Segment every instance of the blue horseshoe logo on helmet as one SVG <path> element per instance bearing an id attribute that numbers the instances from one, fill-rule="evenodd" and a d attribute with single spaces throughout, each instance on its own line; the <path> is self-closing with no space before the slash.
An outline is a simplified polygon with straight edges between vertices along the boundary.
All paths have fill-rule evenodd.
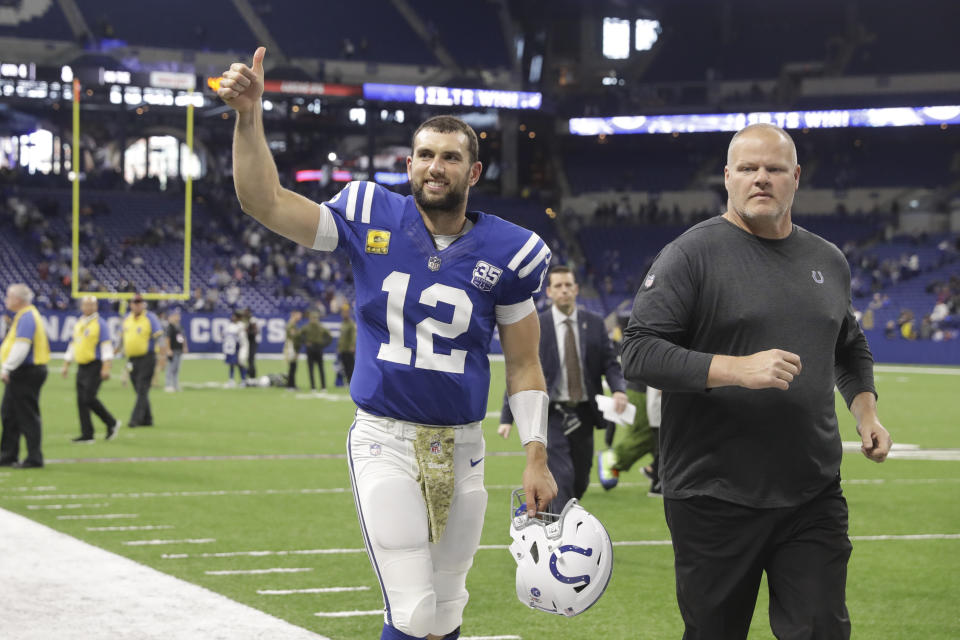
<path id="1" fill-rule="evenodd" d="M 570 552 L 578 553 L 589 558 L 593 552 L 592 548 L 585 549 L 574 545 L 563 545 L 559 547 L 558 552 L 551 555 L 549 566 L 552 575 L 559 581 L 565 584 L 574 584 L 582 582 L 584 586 L 590 584 L 590 576 L 585 574 L 578 576 L 566 576 L 560 573 L 557 567 L 558 555 L 563 553 Z"/>

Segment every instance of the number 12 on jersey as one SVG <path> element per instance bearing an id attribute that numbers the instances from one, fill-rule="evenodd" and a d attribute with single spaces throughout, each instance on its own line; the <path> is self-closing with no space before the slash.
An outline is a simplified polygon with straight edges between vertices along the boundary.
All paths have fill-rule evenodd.
<path id="1" fill-rule="evenodd" d="M 429 316 L 416 325 L 416 356 L 414 362 L 416 368 L 459 374 L 463 374 L 467 350 L 452 349 L 449 355 L 434 352 L 434 335 L 454 340 L 468 330 L 474 304 L 464 290 L 439 283 L 435 283 L 423 290 L 419 298 L 419 303 L 434 308 L 440 303 L 450 304 L 454 309 L 453 316 L 450 322 L 443 322 Z M 411 274 L 394 271 L 383 280 L 382 291 L 387 292 L 386 318 L 390 342 L 380 344 L 378 359 L 398 364 L 410 366 L 413 350 L 404 344 L 404 319 L 403 314 Z"/>

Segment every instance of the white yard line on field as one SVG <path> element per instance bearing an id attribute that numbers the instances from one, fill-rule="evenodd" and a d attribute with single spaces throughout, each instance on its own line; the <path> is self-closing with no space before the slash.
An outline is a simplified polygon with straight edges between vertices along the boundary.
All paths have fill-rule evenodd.
<path id="1" fill-rule="evenodd" d="M 87 531 L 107 532 L 108 531 L 140 531 L 163 530 L 173 529 L 174 525 L 144 525 L 142 526 L 115 526 L 93 527 L 86 527 Z"/>
<path id="2" fill-rule="evenodd" d="M 84 520 L 107 519 L 130 519 L 139 517 L 139 514 L 132 514 L 117 513 L 113 514 L 97 514 L 75 515 L 65 515 L 57 516 L 57 520 Z"/>
<path id="3" fill-rule="evenodd" d="M 57 494 L 21 496 L 9 496 L 7 499 L 54 500 L 101 499 L 105 498 L 118 499 L 135 499 L 201 497 L 256 496 L 270 495 L 313 494 L 337 494 L 349 492 L 349 488 L 340 487 L 336 488 L 273 489 L 223 490 L 149 492 L 132 492 L 73 494 Z M 77 508 L 84 505 L 72 505 L 64 507 L 56 505 L 49 505 L 45 507 L 32 505 L 27 508 Z M 85 505 L 89 506 L 104 506 L 102 505 Z"/>
<path id="4" fill-rule="evenodd" d="M 189 544 L 207 544 L 216 542 L 216 538 L 199 538 L 195 539 L 159 539 L 141 540 L 125 541 L 121 544 L 128 546 L 151 546 L 166 545 Z"/>
<path id="5" fill-rule="evenodd" d="M 363 548 L 330 548 L 328 549 L 279 550 L 236 551 L 228 552 L 218 552 L 163 554 L 160 558 L 167 559 L 185 559 L 251 557 L 309 555 L 340 555 L 363 554 L 367 551 Z M 879 541 L 953 540 L 960 539 L 960 533 L 931 533 L 929 534 L 911 534 L 860 536 L 849 536 L 852 541 Z M 653 546 L 662 546 L 671 545 L 672 541 L 668 539 L 660 540 L 614 541 L 612 546 L 630 547 Z M 479 545 L 478 550 L 508 550 L 508 545 Z"/>
<path id="6" fill-rule="evenodd" d="M 919 445 L 894 443 L 888 457 L 892 459 L 930 460 L 953 461 L 960 460 L 960 449 L 942 449 L 938 448 L 930 449 L 922 449 Z M 843 451 L 847 453 L 859 452 L 861 449 L 861 441 L 844 441 L 842 444 Z"/>
<path id="7" fill-rule="evenodd" d="M 318 617 L 333 618 L 352 617 L 382 615 L 384 613 L 382 609 L 376 610 L 364 610 L 342 611 L 320 612 L 313 613 Z"/>
<path id="8" fill-rule="evenodd" d="M 27 505 L 26 508 L 30 510 L 54 510 L 69 509 L 92 508 L 100 508 L 109 506 L 109 503 L 99 503 L 87 504 L 74 503 L 70 504 L 58 504 L 36 505 Z M 31 498 L 35 498 L 37 496 L 31 496 Z"/>
<path id="9" fill-rule="evenodd" d="M 351 489 L 347 487 L 327 488 L 225 490 L 109 493 L 69 494 L 48 494 L 7 496 L 6 499 L 28 499 L 34 501 L 52 500 L 111 499 L 138 499 L 200 497 L 235 497 L 281 495 L 316 495 L 349 493 Z M 891 478 L 889 479 L 843 479 L 843 484 L 864 484 L 887 483 L 920 484 L 952 483 L 960 482 L 960 478 Z M 891 456 L 916 459 L 921 456 L 930 456 L 925 459 L 952 460 L 960 451 L 956 449 L 941 449 L 929 450 L 905 448 L 891 452 Z M 76 509 L 84 507 L 102 507 L 109 503 L 91 504 L 77 504 L 64 505 L 27 505 L 30 510 L 47 509 Z M 58 516 L 58 519 L 86 519 L 120 517 L 136 517 L 136 514 L 103 514 L 86 516 Z M 487 484 L 486 490 L 514 490 L 518 485 L 508 484 Z M 649 487 L 649 482 L 638 482 L 620 481 L 617 487 Z M 851 448 L 855 445 L 859 451 L 859 443 L 849 443 Z M 591 483 L 591 487 L 600 488 L 599 483 Z"/>
<path id="10" fill-rule="evenodd" d="M 152 640 L 261 640 L 265 638 L 282 638 L 286 640 L 330 640 L 311 632 L 193 584 L 183 581 L 71 537 L 0 508 L 0 600 L 3 604 L 3 637 L 21 640 L 86 640 L 93 638 Z M 149 594 L 149 606 L 142 606 L 144 594 Z"/>
<path id="11" fill-rule="evenodd" d="M 327 587 L 279 590 L 257 590 L 257 595 L 284 595 L 307 594 L 336 593 L 347 592 L 370 591 L 370 586 L 357 586 L 353 587 Z"/>
<path id="12" fill-rule="evenodd" d="M 221 576 L 232 575 L 260 575 L 267 574 L 290 573 L 312 572 L 314 568 L 269 568 L 267 569 L 235 570 L 205 571 L 205 575 L 217 575 Z"/>
<path id="13" fill-rule="evenodd" d="M 960 368 L 940 367 L 907 366 L 897 365 L 888 365 L 880 364 L 874 366 L 874 371 L 878 373 L 897 373 L 918 374 L 941 375 L 949 375 L 953 376 L 960 375 Z"/>

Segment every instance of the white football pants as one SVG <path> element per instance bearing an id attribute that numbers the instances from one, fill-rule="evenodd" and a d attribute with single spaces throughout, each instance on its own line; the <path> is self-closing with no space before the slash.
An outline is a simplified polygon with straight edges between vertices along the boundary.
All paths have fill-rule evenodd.
<path id="1" fill-rule="evenodd" d="M 460 626 L 468 595 L 464 583 L 480 540 L 487 498 L 483 483 L 485 446 L 480 422 L 460 427 L 455 430 L 454 460 L 455 488 L 446 529 L 439 542 L 429 543 L 427 509 L 418 481 L 419 473 L 414 447 L 417 425 L 407 422 L 383 418 L 359 410 L 348 435 L 347 446 L 352 485 L 360 524 L 369 556 L 383 593 L 386 623 L 411 636 L 444 635 Z"/>

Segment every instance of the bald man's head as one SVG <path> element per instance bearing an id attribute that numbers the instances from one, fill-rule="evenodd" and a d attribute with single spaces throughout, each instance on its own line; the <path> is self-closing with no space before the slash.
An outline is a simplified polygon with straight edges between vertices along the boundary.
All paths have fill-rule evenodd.
<path id="1" fill-rule="evenodd" d="M 733 137 L 728 148 L 728 157 L 724 172 L 725 185 L 728 195 L 728 207 L 724 217 L 752 233 L 769 238 L 783 238 L 792 230 L 791 212 L 795 193 L 799 185 L 800 167 L 797 163 L 796 147 L 788 134 L 782 129 L 773 125 L 757 124 L 744 128 Z"/>
<path id="2" fill-rule="evenodd" d="M 747 126 L 736 133 L 732 138 L 728 146 L 727 157 L 727 165 L 731 165 L 731 160 L 735 145 L 745 137 L 766 137 L 770 138 L 779 137 L 783 143 L 789 146 L 791 156 L 793 165 L 797 165 L 797 153 L 795 144 L 791 136 L 782 128 L 772 124 L 762 123 Z"/>
<path id="3" fill-rule="evenodd" d="M 8 309 L 15 312 L 31 304 L 34 297 L 32 290 L 23 283 L 16 283 L 11 285 L 7 288 L 6 295 L 5 304 Z"/>
<path id="4" fill-rule="evenodd" d="M 98 310 L 98 302 L 96 297 L 92 296 L 84 296 L 81 301 L 81 309 L 82 313 L 86 316 L 91 315 Z"/>

